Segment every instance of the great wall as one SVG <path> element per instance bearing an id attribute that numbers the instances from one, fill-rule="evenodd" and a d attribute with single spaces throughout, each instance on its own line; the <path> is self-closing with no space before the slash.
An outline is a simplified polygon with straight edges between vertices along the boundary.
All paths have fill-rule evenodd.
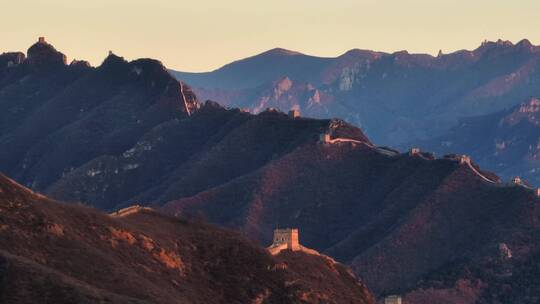
<path id="1" fill-rule="evenodd" d="M 178 82 L 180 86 L 180 93 L 181 93 L 184 105 L 184 107 L 188 116 L 191 116 L 191 114 L 190 110 L 188 106 L 186 97 L 184 93 L 184 85 L 182 81 L 178 81 Z"/>
<path id="2" fill-rule="evenodd" d="M 267 249 L 272 255 L 276 255 L 285 250 L 298 251 L 303 252 L 309 254 L 316 255 L 320 256 L 321 254 L 315 250 L 302 246 L 299 242 L 299 234 L 298 229 L 294 228 L 287 228 L 283 229 L 274 229 L 273 242 Z"/>
<path id="3" fill-rule="evenodd" d="M 400 153 L 391 149 L 383 147 L 378 147 L 366 142 L 354 139 L 338 137 L 332 139 L 332 131 L 331 129 L 319 135 L 319 143 L 325 145 L 344 143 L 361 144 L 373 149 L 379 153 L 391 157 L 395 157 L 400 155 Z M 498 186 L 506 186 L 498 180 L 494 180 L 480 171 L 473 165 L 470 157 L 466 155 L 446 155 L 442 158 L 457 161 L 461 165 L 465 165 L 477 176 L 485 182 Z M 430 153 L 422 153 L 419 148 L 411 148 L 408 153 L 409 156 L 415 157 L 419 157 L 426 160 L 435 160 L 435 157 Z M 526 188 L 535 192 L 536 196 L 540 197 L 540 188 L 532 188 L 522 181 L 519 177 L 515 177 L 510 181 L 509 185 L 514 186 L 520 186 Z M 427 157 L 426 154 L 430 154 L 430 157 Z"/>
<path id="4" fill-rule="evenodd" d="M 149 207 L 145 207 L 140 205 L 133 205 L 116 211 L 109 214 L 109 216 L 114 217 L 124 217 L 133 214 L 143 211 L 151 211 L 155 210 Z"/>

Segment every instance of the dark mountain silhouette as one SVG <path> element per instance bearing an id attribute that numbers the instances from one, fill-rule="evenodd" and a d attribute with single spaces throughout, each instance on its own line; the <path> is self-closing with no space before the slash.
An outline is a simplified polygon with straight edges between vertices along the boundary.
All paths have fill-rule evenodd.
<path id="1" fill-rule="evenodd" d="M 93 68 L 83 62 L 74 61 L 69 65 L 65 64 L 65 56 L 45 41 L 41 41 L 29 48 L 27 59 L 20 53 L 0 54 L 0 146 L 7 147 L 0 149 L 0 169 L 35 189 L 44 189 L 59 178 L 97 156 L 120 153 L 130 147 L 144 134 L 162 122 L 184 117 L 199 105 L 187 86 L 182 94 L 180 83 L 172 78 L 160 62 L 148 58 L 129 62 L 111 53 L 99 68 Z"/>
<path id="2" fill-rule="evenodd" d="M 336 58 L 320 58 L 282 50 L 274 50 L 249 58 L 231 63 L 217 70 L 206 73 L 174 73 L 177 77 L 194 85 L 196 94 L 203 100 L 212 99 L 224 105 L 248 108 L 257 113 L 267 107 L 278 107 L 285 111 L 298 107 L 306 116 L 322 118 L 340 117 L 362 128 L 378 144 L 393 145 L 413 142 L 442 134 L 457 123 L 458 119 L 465 116 L 490 114 L 512 106 L 529 96 L 540 96 L 540 49 L 525 39 L 516 44 L 501 40 L 495 42 L 485 42 L 473 51 L 464 50 L 435 57 L 424 54 L 413 54 L 403 51 L 390 54 L 363 50 L 352 50 Z M 293 83 L 286 92 L 276 94 L 275 83 L 286 76 Z"/>
<path id="3" fill-rule="evenodd" d="M 481 176 L 476 173 L 477 167 L 451 159 L 425 159 L 423 155 L 415 156 L 401 155 L 389 156 L 364 145 L 338 144 L 327 146 L 312 143 L 299 148 L 253 174 L 202 192 L 194 196 L 170 201 L 165 208 L 174 214 L 195 216 L 202 214 L 210 221 L 237 228 L 253 239 L 267 242 L 273 226 L 297 225 L 303 232 L 304 243 L 353 266 L 355 270 L 377 294 L 393 293 L 416 288 L 416 284 L 426 276 L 454 261 L 464 259 L 473 267 L 478 259 L 485 258 L 500 243 L 508 243 L 512 249 L 524 245 L 536 252 L 536 246 L 526 240 L 538 238 L 538 199 L 533 191 L 521 186 L 507 186 L 486 181 L 482 176 L 495 180 L 489 173 L 480 172 Z M 515 259 L 529 259 L 528 253 Z M 523 284 L 533 284 L 531 279 Z"/>
<path id="4" fill-rule="evenodd" d="M 339 120 L 292 119 L 280 112 L 267 111 L 256 116 L 236 110 L 227 110 L 212 102 L 207 102 L 195 113 L 189 119 L 164 123 L 147 133 L 132 147 L 117 155 L 103 155 L 70 172 L 46 190 L 52 196 L 71 201 L 82 201 L 106 209 L 113 209 L 138 202 L 160 204 L 176 199 L 190 196 L 252 174 L 280 159 L 302 146 L 316 143 L 320 134 L 326 131 L 333 130 L 335 136 L 351 138 L 370 143 L 360 130 Z"/>
<path id="5" fill-rule="evenodd" d="M 260 303 L 373 303 L 372 297 L 364 286 L 344 267 L 328 258 L 297 252 L 284 252 L 274 257 L 235 233 L 204 224 L 168 217 L 148 209 L 137 207 L 111 215 L 78 205 L 58 203 L 31 191 L 0 175 L 0 292 L 1 303 Z"/>
<path id="6" fill-rule="evenodd" d="M 82 202 L 110 211 L 136 204 L 147 205 L 181 217 L 204 219 L 237 230 L 262 245 L 269 244 L 274 227 L 299 227 L 303 244 L 351 265 L 377 295 L 398 293 L 421 300 L 471 296 L 476 301 L 523 299 L 536 296 L 534 269 L 527 273 L 527 266 L 536 262 L 539 218 L 536 192 L 526 187 L 501 183 L 498 177 L 481 169 L 467 158 L 455 154 L 437 158 L 428 152 L 400 153 L 390 148 L 376 147 L 360 129 L 338 119 L 293 118 L 274 109 L 266 109 L 256 116 L 237 109 L 226 109 L 211 101 L 200 104 L 186 86 L 177 82 L 156 61 L 142 60 L 157 69 L 145 79 L 134 78 L 142 61 L 126 62 L 111 54 L 101 67 L 94 69 L 81 62 L 68 66 L 58 65 L 63 72 L 32 71 L 27 60 L 2 70 L 2 81 L 19 80 L 0 87 L 0 104 L 9 111 L 1 112 L 1 168 L 20 181 L 57 199 Z M 273 83 L 275 96 L 286 96 L 288 91 L 309 91 L 309 86 L 295 85 L 294 80 L 284 77 Z M 511 54 L 517 47 L 501 43 L 483 45 L 474 55 L 487 60 L 486 53 L 508 49 Z M 499 245 L 504 244 L 513 254 L 512 259 L 492 263 L 500 254 Z M 430 58 L 399 54 L 394 56 L 419 64 Z M 498 269 L 512 266 L 516 280 Z M 79 103 L 93 101 L 101 106 L 83 108 Z M 24 82 L 24 77 L 42 77 L 40 81 Z M 138 128 L 137 120 L 152 121 Z M 113 98 L 94 98 L 97 93 Z M 453 63 L 455 54 L 444 60 Z M 50 98 L 37 98 L 46 92 Z M 30 112 L 18 110 L 17 104 Z"/>
<path id="7" fill-rule="evenodd" d="M 538 167 L 540 163 L 540 147 L 539 143 L 540 133 L 540 100 L 533 97 L 510 109 L 487 115 L 470 117 L 461 119 L 458 125 L 442 136 L 417 144 L 425 148 L 438 153 L 447 153 L 451 151 L 469 154 L 483 166 L 500 174 L 508 181 L 515 176 L 520 176 L 531 184 L 540 185 L 540 171 Z"/>

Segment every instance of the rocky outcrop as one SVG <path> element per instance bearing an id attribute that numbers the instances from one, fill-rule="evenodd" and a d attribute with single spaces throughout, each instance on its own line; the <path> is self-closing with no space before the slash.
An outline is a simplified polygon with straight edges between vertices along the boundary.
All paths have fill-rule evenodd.
<path id="1" fill-rule="evenodd" d="M 524 120 L 536 126 L 540 125 L 540 115 L 537 113 L 540 112 L 540 99 L 533 97 L 528 100 L 528 101 L 523 103 L 518 107 L 514 108 L 512 112 L 504 117 L 500 122 L 501 126 L 507 126 L 509 127 L 514 126 Z"/>
<path id="2" fill-rule="evenodd" d="M 67 57 L 62 53 L 56 50 L 52 45 L 48 43 L 43 39 L 40 38 L 40 40 L 29 48 L 27 52 L 27 63 L 33 68 L 39 69 L 46 68 L 56 68 L 64 66 L 67 64 Z"/>
<path id="3" fill-rule="evenodd" d="M 86 69 L 91 68 L 91 64 L 87 61 L 83 60 L 75 60 L 74 58 L 70 64 L 71 67 L 76 67 L 82 69 Z"/>
<path id="4" fill-rule="evenodd" d="M 24 53 L 20 52 L 6 52 L 8 53 L 4 53 L 0 54 L 0 70 L 10 68 L 23 63 L 25 59 L 25 57 Z"/>

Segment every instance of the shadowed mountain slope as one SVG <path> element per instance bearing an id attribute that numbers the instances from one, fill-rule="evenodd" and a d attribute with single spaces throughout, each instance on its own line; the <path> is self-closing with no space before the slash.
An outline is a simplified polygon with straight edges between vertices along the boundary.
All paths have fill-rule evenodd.
<path id="1" fill-rule="evenodd" d="M 157 107 L 165 113 L 145 128 L 124 130 L 121 126 L 130 125 L 123 112 L 108 106 L 90 119 L 82 114 L 73 119 L 74 127 L 49 128 L 66 118 L 49 115 L 24 116 L 26 112 L 2 111 L 2 122 L 10 121 L 0 139 L 3 145 L 1 166 L 7 168 L 21 181 L 58 199 L 83 202 L 107 210 L 113 210 L 135 204 L 149 205 L 183 217 L 205 218 L 209 221 L 238 230 L 262 245 L 268 245 L 274 227 L 299 227 L 303 244 L 351 265 L 377 295 L 395 292 L 416 296 L 448 293 L 465 297 L 471 289 L 475 301 L 489 298 L 501 301 L 507 296 L 517 298 L 519 291 L 524 291 L 524 296 L 535 296 L 534 282 L 523 265 L 534 264 L 538 249 L 538 198 L 533 190 L 523 186 L 502 184 L 494 174 L 483 170 L 466 158 L 456 155 L 435 159 L 432 154 L 424 152 L 402 154 L 392 149 L 374 146 L 361 130 L 338 119 L 293 118 L 276 110 L 268 109 L 254 115 L 235 109 L 226 109 L 211 101 L 199 106 L 195 101 L 189 116 L 177 102 L 174 107 Z M 499 280 L 498 264 L 489 264 L 494 255 L 499 256 L 498 246 L 503 243 L 514 253 L 510 262 L 517 280 Z M 21 90 L 12 98 L 0 99 L 1 104 L 28 102 L 28 107 L 37 107 L 42 99 L 23 98 L 30 89 L 19 81 L 3 90 Z M 475 56 L 508 49 L 511 54 L 517 47 L 499 43 L 485 45 Z M 163 80 L 174 85 L 175 101 L 195 100 L 194 94 L 187 98 L 180 97 L 179 84 L 165 72 Z M 128 95 L 158 82 L 152 77 L 146 81 L 129 83 Z M 284 78 L 275 85 L 282 91 L 289 87 L 295 89 L 290 79 Z M 399 55 L 415 64 L 425 64 L 429 58 Z M 506 284 L 514 284 L 516 292 L 493 293 L 493 288 L 503 290 Z M 6 71 L 4 79 L 12 79 L 24 65 Z M 75 104 L 93 92 L 76 93 Z M 61 75 L 39 71 L 48 81 Z M 78 62 L 76 69 L 100 72 Z M 114 98 L 108 104 L 121 104 L 130 99 Z M 143 111 L 138 118 L 152 117 L 152 111 Z M 476 265 L 485 264 L 484 272 L 478 272 Z M 39 136 L 48 141 L 32 141 L 33 136 Z M 145 96 L 142 104 L 157 100 Z M 130 66 L 134 63 L 119 62 L 119 66 Z M 10 61 L 17 59 L 17 55 L 10 54 Z M 57 92 L 67 84 L 59 83 Z"/>
<path id="2" fill-rule="evenodd" d="M 74 61 L 69 65 L 65 65 L 65 56 L 48 43 L 41 41 L 32 46 L 28 51 L 28 58 L 19 53 L 18 61 L 14 61 L 11 54 L 0 55 L 0 63 L 7 61 L 5 66 L 0 65 L 0 144 L 4 148 L 0 150 L 0 169 L 35 189 L 44 189 L 63 175 L 99 155 L 120 153 L 130 147 L 145 133 L 162 122 L 185 117 L 199 106 L 195 97 L 187 87 L 183 93 L 181 84 L 169 75 L 159 61 L 144 59 L 128 62 L 120 57 L 110 54 L 99 68 L 93 68 L 82 62 Z"/>
<path id="3" fill-rule="evenodd" d="M 284 156 L 306 142 L 316 142 L 319 135 L 327 130 L 335 130 L 335 135 L 339 134 L 368 142 L 360 130 L 337 120 L 292 119 L 282 113 L 269 111 L 255 116 L 235 110 L 226 110 L 209 101 L 187 120 L 174 120 L 160 125 L 143 136 L 139 142 L 119 155 L 104 155 L 94 159 L 64 176 L 48 189 L 48 194 L 70 201 L 84 201 L 108 210 L 138 202 L 153 203 L 166 202 L 178 198 L 191 196 L 250 174 Z"/>
<path id="4" fill-rule="evenodd" d="M 141 207 L 109 215 L 78 205 L 68 205 L 52 201 L 27 189 L 0 174 L 0 301 L 6 303 L 210 303 L 374 303 L 365 287 L 343 266 L 325 257 L 289 252 L 273 256 L 234 233 L 203 224 L 168 217 Z"/>
<path id="5" fill-rule="evenodd" d="M 429 160 L 419 156 L 396 155 L 389 156 L 367 146 L 343 143 L 330 145 L 308 144 L 252 174 L 229 183 L 200 193 L 194 196 L 169 202 L 164 208 L 175 214 L 197 216 L 201 214 L 211 221 L 239 229 L 252 238 L 264 243 L 270 238 L 271 229 L 276 226 L 297 226 L 301 229 L 303 243 L 351 265 L 375 293 L 381 294 L 412 289 L 427 275 L 453 261 L 465 259 L 473 266 L 478 258 L 497 253 L 495 247 L 500 243 L 508 243 L 511 248 L 526 246 L 534 253 L 538 249 L 532 240 L 539 236 L 538 215 L 538 200 L 533 191 L 520 186 L 508 186 L 494 182 L 488 182 L 477 173 L 476 168 L 452 159 Z M 530 253 L 526 251 L 516 259 L 527 260 Z M 495 180 L 490 173 L 478 171 L 484 176 Z"/>

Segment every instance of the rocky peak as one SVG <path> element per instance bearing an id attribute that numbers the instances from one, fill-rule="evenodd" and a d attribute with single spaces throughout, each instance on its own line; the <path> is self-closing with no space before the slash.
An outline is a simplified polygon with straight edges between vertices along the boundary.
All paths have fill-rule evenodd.
<path id="1" fill-rule="evenodd" d="M 81 72 L 93 69 L 93 68 L 89 62 L 84 60 L 77 60 L 73 59 L 69 65 L 70 69 Z"/>
<path id="2" fill-rule="evenodd" d="M 341 58 L 349 57 L 351 58 L 368 59 L 376 59 L 381 57 L 384 53 L 369 50 L 357 49 L 352 49 L 339 56 Z"/>
<path id="3" fill-rule="evenodd" d="M 293 84 L 292 80 L 291 80 L 286 76 L 276 81 L 274 85 L 274 94 L 273 98 L 277 100 L 278 99 L 286 92 L 290 90 L 292 88 Z"/>
<path id="4" fill-rule="evenodd" d="M 496 43 L 497 45 L 506 46 L 512 46 L 514 45 L 511 41 L 507 40 L 498 39 Z"/>
<path id="5" fill-rule="evenodd" d="M 539 99 L 535 97 L 531 97 L 528 102 L 522 103 L 519 108 L 519 112 L 524 113 L 534 113 L 539 111 L 540 109 L 540 99 Z"/>
<path id="6" fill-rule="evenodd" d="M 189 115 L 196 111 L 200 106 L 196 97 L 190 87 L 182 83 L 173 77 L 160 61 L 147 58 L 139 59 L 129 62 L 122 57 L 110 52 L 98 69 L 102 73 L 112 81 L 117 82 L 124 82 L 137 83 L 140 87 L 144 87 L 151 95 L 158 96 L 157 103 L 164 107 L 178 109 Z"/>
<path id="7" fill-rule="evenodd" d="M 110 52 L 101 65 L 100 68 L 111 68 L 117 66 L 124 66 L 128 63 L 123 57 L 115 55 L 112 51 L 108 51 Z"/>
<path id="8" fill-rule="evenodd" d="M 112 82 L 116 83 L 128 81 L 132 80 L 131 69 L 129 62 L 122 57 L 109 52 L 109 54 L 104 60 L 102 64 L 97 68 L 98 72 L 102 74 Z"/>
<path id="9" fill-rule="evenodd" d="M 292 87 L 293 83 L 291 79 L 286 76 L 277 81 L 275 86 L 279 91 L 283 92 L 287 91 Z"/>
<path id="10" fill-rule="evenodd" d="M 534 48 L 534 47 L 531 42 L 527 39 L 524 39 L 520 41 L 516 44 L 516 46 L 521 48 L 530 49 Z"/>
<path id="11" fill-rule="evenodd" d="M 139 78 L 144 79 L 148 81 L 169 81 L 174 79 L 165 67 L 160 61 L 152 59 L 146 58 L 138 59 L 131 62 L 129 64 L 131 67 L 130 72 L 135 76 Z"/>
<path id="12" fill-rule="evenodd" d="M 321 102 L 321 98 L 320 91 L 317 89 L 315 89 L 312 95 L 308 100 L 308 103 L 312 105 L 313 104 L 320 104 Z"/>
<path id="13" fill-rule="evenodd" d="M 411 54 L 406 50 L 400 50 L 402 51 L 398 51 L 392 54 L 396 58 L 409 56 Z"/>
<path id="14" fill-rule="evenodd" d="M 522 51 L 524 50 L 528 52 L 533 51 L 535 47 L 529 41 L 525 39 L 514 45 L 511 41 L 507 40 L 498 39 L 497 41 L 489 41 L 485 40 L 478 48 L 473 51 L 473 54 L 479 56 L 483 55 L 489 52 L 496 51 Z"/>
<path id="15" fill-rule="evenodd" d="M 67 57 L 62 53 L 56 50 L 51 44 L 47 43 L 43 37 L 40 37 L 37 43 L 36 43 L 29 48 L 27 52 L 27 61 L 30 66 L 38 68 L 46 68 L 64 66 L 67 64 Z"/>
<path id="16" fill-rule="evenodd" d="M 478 49 L 487 48 L 492 48 L 498 46 L 513 46 L 513 44 L 511 41 L 499 39 L 496 41 L 491 41 L 485 40 L 483 41 Z"/>
<path id="17" fill-rule="evenodd" d="M 414 56 L 416 55 L 412 55 L 406 50 L 401 50 L 403 51 L 398 51 L 392 54 L 391 55 L 392 60 L 398 64 L 406 64 L 411 62 L 411 60 L 414 60 Z"/>
<path id="18" fill-rule="evenodd" d="M 536 125 L 540 125 L 540 117 L 537 117 L 537 113 L 540 112 L 540 99 L 535 97 L 531 97 L 528 101 L 523 103 L 517 107 L 507 115 L 501 120 L 501 125 L 507 125 L 511 126 L 515 125 L 525 119 L 526 120 Z"/>
<path id="19" fill-rule="evenodd" d="M 201 110 L 211 110 L 220 109 L 218 110 L 224 109 L 220 104 L 214 101 L 210 100 L 206 100 L 203 104 L 202 103 Z"/>
<path id="20" fill-rule="evenodd" d="M 88 61 L 82 60 L 77 60 L 75 59 L 71 61 L 70 66 L 75 67 L 79 67 L 90 68 L 91 66 L 91 65 Z"/>
<path id="21" fill-rule="evenodd" d="M 25 57 L 24 53 L 20 52 L 7 52 L 9 53 L 4 53 L 0 54 L 0 69 L 12 67 L 20 64 L 24 62 L 25 58 Z"/>
<path id="22" fill-rule="evenodd" d="M 298 55 L 302 55 L 301 53 L 289 50 L 282 48 L 274 48 L 263 53 L 260 55 L 272 55 L 285 56 Z"/>

